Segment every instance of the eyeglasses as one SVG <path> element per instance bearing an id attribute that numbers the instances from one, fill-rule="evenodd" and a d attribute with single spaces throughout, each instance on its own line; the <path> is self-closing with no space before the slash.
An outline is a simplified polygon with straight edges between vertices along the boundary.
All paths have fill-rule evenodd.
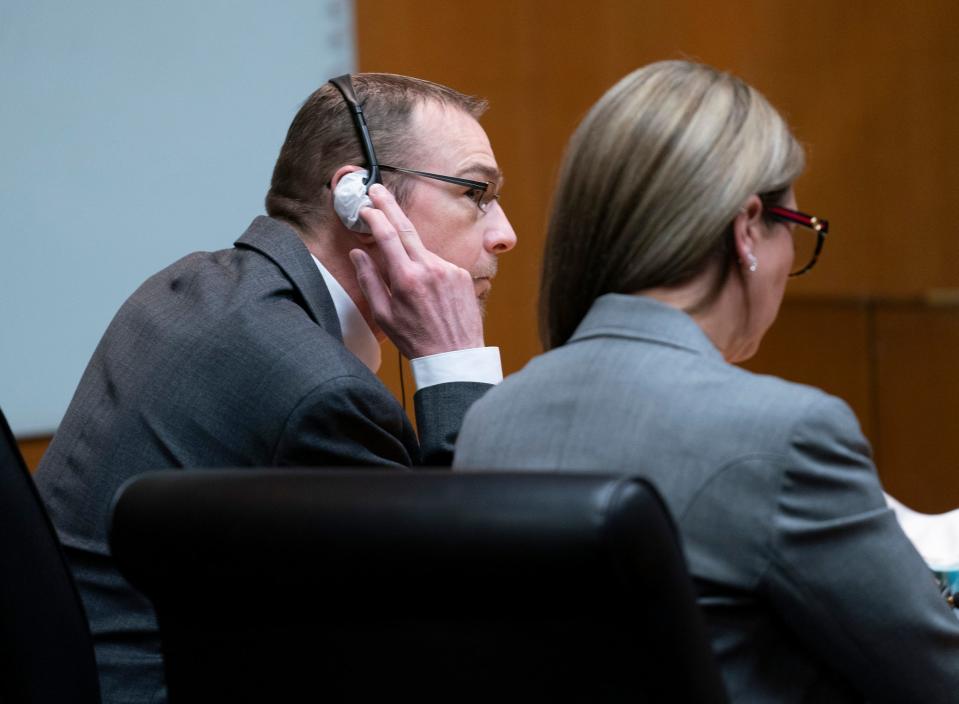
<path id="1" fill-rule="evenodd" d="M 419 176 L 470 188 L 464 195 L 468 195 L 483 215 L 499 197 L 494 184 L 438 174 L 384 165 L 378 163 L 364 113 L 356 97 L 350 74 L 344 74 L 329 81 L 337 88 L 349 108 L 368 167 L 369 176 L 364 183 L 368 187 L 380 182 L 380 170 Z"/>
<path id="2" fill-rule="evenodd" d="M 477 181 L 456 177 L 379 164 L 379 170 L 419 176 L 466 187 L 470 190 L 466 193 L 482 213 L 486 213 L 494 201 L 498 200 L 499 196 L 495 189 L 495 184 L 488 182 Z"/>
<path id="3" fill-rule="evenodd" d="M 811 237 L 798 238 L 794 235 L 794 245 L 796 249 L 796 261 L 800 262 L 801 267 L 790 273 L 791 277 L 799 276 L 809 271 L 815 265 L 824 245 L 825 237 L 829 229 L 829 221 L 802 212 L 779 206 L 772 206 L 767 208 L 767 212 L 777 219 L 795 223 L 815 233 L 815 241 Z"/>

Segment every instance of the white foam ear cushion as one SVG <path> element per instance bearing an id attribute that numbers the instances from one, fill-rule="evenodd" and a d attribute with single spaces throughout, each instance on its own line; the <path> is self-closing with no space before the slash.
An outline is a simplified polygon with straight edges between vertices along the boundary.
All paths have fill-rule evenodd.
<path id="1" fill-rule="evenodd" d="M 369 228 L 359 215 L 360 209 L 364 207 L 372 207 L 372 203 L 366 192 L 366 185 L 362 182 L 368 175 L 367 170 L 359 170 L 347 174 L 340 179 L 334 191 L 334 209 L 345 226 L 351 230 L 362 233 L 371 233 Z"/>

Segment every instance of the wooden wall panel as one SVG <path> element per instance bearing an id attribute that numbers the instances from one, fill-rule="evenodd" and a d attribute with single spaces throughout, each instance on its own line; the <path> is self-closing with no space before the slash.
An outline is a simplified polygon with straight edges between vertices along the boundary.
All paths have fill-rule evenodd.
<path id="1" fill-rule="evenodd" d="M 521 240 L 516 251 L 505 258 L 490 309 L 489 337 L 504 344 L 505 366 L 514 371 L 539 349 L 535 333 L 535 285 L 550 195 L 565 141 L 586 110 L 616 79 L 640 65 L 663 58 L 691 57 L 734 71 L 760 88 L 790 121 L 809 152 L 809 168 L 798 184 L 800 205 L 832 219 L 834 225 L 825 256 L 814 275 L 794 283 L 797 293 L 836 296 L 909 296 L 934 288 L 959 288 L 959 247 L 949 195 L 959 192 L 959 84 L 959 51 L 953 39 L 959 31 L 959 5 L 943 0 L 904 5 L 893 1 L 835 3 L 830 0 L 788 1 L 734 0 L 709 5 L 691 0 L 564 2 L 491 0 L 478 8 L 440 0 L 357 0 L 359 68 L 406 73 L 436 80 L 491 99 L 491 109 L 484 121 L 507 178 L 503 202 Z"/>
<path id="2" fill-rule="evenodd" d="M 876 447 L 881 473 L 901 495 L 927 509 L 946 504 L 916 487 L 950 484 L 947 460 L 919 460 L 917 444 L 944 446 L 943 457 L 957 457 L 956 448 L 936 437 L 956 437 L 956 392 L 954 376 L 946 361 L 959 353 L 959 342 L 919 312 L 879 316 L 877 302 L 921 298 L 933 290 L 959 290 L 959 243 L 953 210 L 959 187 L 959 69 L 959 5 L 949 0 L 902 4 L 893 0 L 728 0 L 720 4 L 686 0 L 576 0 L 488 0 L 482 7 L 443 0 L 356 0 L 359 68 L 417 75 L 489 98 L 492 107 L 483 121 L 506 177 L 503 203 L 520 239 L 517 249 L 503 259 L 489 310 L 487 341 L 501 345 L 506 372 L 515 371 L 539 351 L 535 312 L 540 255 L 554 180 L 565 143 L 585 111 L 615 81 L 639 65 L 666 58 L 692 58 L 733 71 L 760 89 L 791 123 L 808 152 L 808 169 L 797 185 L 800 206 L 832 220 L 824 257 L 811 275 L 790 283 L 788 303 L 752 366 L 820 386 L 849 400 Z M 904 380 L 921 367 L 928 395 L 911 395 Z M 959 506 L 959 496 L 941 490 L 939 496 Z M 383 377 L 396 378 L 390 362 Z"/>
<path id="3" fill-rule="evenodd" d="M 881 443 L 879 471 L 885 487 L 905 504 L 927 512 L 947 511 L 959 506 L 959 378 L 956 372 L 959 347 L 959 308 L 930 308 L 914 304 L 902 304 L 879 308 L 876 317 L 879 439 Z"/>

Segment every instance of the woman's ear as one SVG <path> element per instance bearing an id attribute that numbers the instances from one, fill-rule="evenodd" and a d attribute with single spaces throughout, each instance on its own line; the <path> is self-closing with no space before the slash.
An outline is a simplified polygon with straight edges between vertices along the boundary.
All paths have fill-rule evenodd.
<path id="1" fill-rule="evenodd" d="M 758 195 L 751 195 L 745 202 L 735 218 L 733 224 L 733 232 L 736 254 L 740 264 L 750 272 L 755 272 L 758 268 L 759 263 L 754 251 L 762 233 L 763 205 Z"/>

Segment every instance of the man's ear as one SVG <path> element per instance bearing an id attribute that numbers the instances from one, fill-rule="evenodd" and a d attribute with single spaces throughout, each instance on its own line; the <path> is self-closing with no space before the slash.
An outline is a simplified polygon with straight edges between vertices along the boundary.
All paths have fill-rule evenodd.
<path id="1" fill-rule="evenodd" d="M 760 198 L 756 195 L 751 195 L 746 201 L 736 216 L 733 223 L 733 232 L 736 254 L 740 263 L 748 269 L 755 271 L 756 258 L 754 252 L 757 244 L 762 234 L 762 227 L 763 207 Z"/>
<path id="2" fill-rule="evenodd" d="M 335 171 L 330 181 L 331 201 L 330 205 L 344 227 L 355 233 L 368 235 L 370 231 L 368 226 L 362 218 L 359 212 L 365 207 L 371 207 L 372 203 L 366 193 L 365 180 L 367 176 L 366 170 L 354 165 L 343 165 Z"/>
<path id="3" fill-rule="evenodd" d="M 338 168 L 334 173 L 329 184 L 331 195 L 335 190 L 337 185 L 342 177 L 349 173 L 364 170 L 361 166 L 346 164 Z"/>

